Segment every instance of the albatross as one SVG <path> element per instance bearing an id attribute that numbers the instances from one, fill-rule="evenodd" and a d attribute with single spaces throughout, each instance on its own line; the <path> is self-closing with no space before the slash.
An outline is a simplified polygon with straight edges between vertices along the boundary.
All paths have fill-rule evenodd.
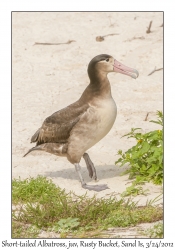
<path id="1" fill-rule="evenodd" d="M 102 139 L 111 129 L 115 121 L 117 113 L 117 109 L 116 104 L 111 94 L 111 88 L 110 83 L 106 75 L 111 72 L 116 72 L 127 75 L 135 79 L 140 75 L 137 70 L 126 66 L 119 62 L 111 56 L 106 54 L 102 54 L 94 57 L 90 62 L 88 66 L 88 75 L 90 79 L 90 82 L 78 100 L 72 104 L 54 113 L 45 119 L 42 125 L 31 138 L 31 143 L 36 143 L 36 146 L 30 149 L 24 156 L 24 157 L 31 152 L 37 150 L 44 151 L 59 156 L 67 157 L 68 161 L 74 165 L 79 177 L 81 184 L 84 189 L 93 190 L 98 192 L 109 188 L 106 184 L 96 185 L 88 185 L 84 180 L 81 173 L 80 161 L 82 157 L 84 158 L 90 177 L 97 181 L 96 170 L 92 161 L 86 151 Z"/>

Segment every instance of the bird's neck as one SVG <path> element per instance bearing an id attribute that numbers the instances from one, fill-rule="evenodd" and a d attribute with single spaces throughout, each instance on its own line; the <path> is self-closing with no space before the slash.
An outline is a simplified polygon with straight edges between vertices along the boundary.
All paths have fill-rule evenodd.
<path id="1" fill-rule="evenodd" d="M 111 98 L 111 88 L 110 83 L 107 77 L 107 74 L 97 74 L 92 77 L 90 77 L 90 83 L 85 90 L 82 95 L 80 99 L 81 100 L 85 100 L 87 101 L 95 99 L 93 98 L 97 98 L 106 99 Z"/>

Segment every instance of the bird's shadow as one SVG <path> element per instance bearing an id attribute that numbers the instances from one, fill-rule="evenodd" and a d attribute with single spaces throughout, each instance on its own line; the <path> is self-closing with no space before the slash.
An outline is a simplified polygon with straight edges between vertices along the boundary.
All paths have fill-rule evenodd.
<path id="1" fill-rule="evenodd" d="M 97 175 L 97 178 L 100 179 L 112 178 L 116 176 L 120 176 L 122 172 L 123 172 L 127 169 L 125 167 L 121 168 L 119 166 L 113 165 L 103 165 L 99 166 L 95 166 L 96 171 Z M 77 172 L 76 172 L 74 167 L 64 169 L 55 171 L 56 172 L 45 172 L 45 176 L 50 177 L 56 178 L 59 177 L 66 179 L 70 179 L 79 180 L 79 178 Z M 81 172 L 85 180 L 90 180 L 92 179 L 89 177 L 89 175 L 88 171 L 86 167 L 81 167 Z"/>

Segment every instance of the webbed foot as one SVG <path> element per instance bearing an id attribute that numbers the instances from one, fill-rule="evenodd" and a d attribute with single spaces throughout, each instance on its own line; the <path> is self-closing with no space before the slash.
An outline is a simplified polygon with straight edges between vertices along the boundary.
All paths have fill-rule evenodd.
<path id="1" fill-rule="evenodd" d="M 92 190 L 98 192 L 99 192 L 110 188 L 105 184 L 97 185 L 88 185 L 85 183 L 86 184 L 82 184 L 82 187 L 85 189 Z"/>

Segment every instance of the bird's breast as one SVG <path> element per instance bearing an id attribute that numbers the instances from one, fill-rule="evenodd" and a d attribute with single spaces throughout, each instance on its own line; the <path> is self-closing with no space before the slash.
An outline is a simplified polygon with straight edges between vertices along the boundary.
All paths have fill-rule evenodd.
<path id="1" fill-rule="evenodd" d="M 106 100 L 97 102 L 95 106 L 92 106 L 90 107 L 94 109 L 94 115 L 96 116 L 97 126 L 95 140 L 97 142 L 100 140 L 109 132 L 113 125 L 115 121 L 117 113 L 117 108 L 114 100 L 111 98 Z"/>
<path id="2" fill-rule="evenodd" d="M 117 112 L 117 108 L 115 103 L 113 99 L 111 98 L 106 100 L 98 100 L 97 99 L 95 103 L 89 103 L 89 107 L 85 113 L 81 117 L 79 122 L 75 125 L 70 134 L 68 145 L 68 153 L 71 158 L 78 162 L 86 150 L 87 150 L 93 146 L 99 141 L 109 132 L 113 125 L 116 118 Z"/>

